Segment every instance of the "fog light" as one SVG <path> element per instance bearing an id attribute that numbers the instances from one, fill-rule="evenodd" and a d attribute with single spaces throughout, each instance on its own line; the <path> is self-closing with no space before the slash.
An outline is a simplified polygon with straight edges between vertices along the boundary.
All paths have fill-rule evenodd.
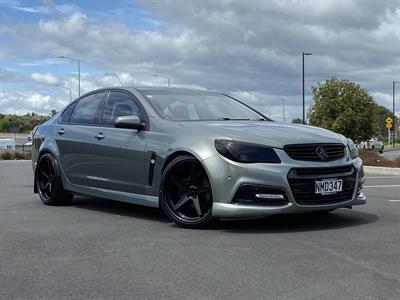
<path id="1" fill-rule="evenodd" d="M 256 197 L 260 199 L 275 199 L 273 200 L 280 199 L 285 199 L 284 195 L 280 194 L 255 194 Z"/>
<path id="2" fill-rule="evenodd" d="M 273 187 L 263 186 L 244 184 L 238 189 L 233 199 L 232 203 L 243 204 L 248 205 L 271 206 L 283 206 L 289 204 L 288 199 L 284 191 L 279 188 Z"/>

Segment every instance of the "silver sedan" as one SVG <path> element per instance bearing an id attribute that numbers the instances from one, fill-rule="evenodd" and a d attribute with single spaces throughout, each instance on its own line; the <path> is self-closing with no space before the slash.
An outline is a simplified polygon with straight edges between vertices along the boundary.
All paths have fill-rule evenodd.
<path id="1" fill-rule="evenodd" d="M 366 199 L 361 189 L 364 179 L 362 162 L 352 141 L 339 134 L 316 127 L 273 122 L 252 108 L 226 94 L 211 92 L 169 88 L 106 88 L 90 92 L 69 104 L 50 120 L 33 131 L 33 152 L 34 188 L 45 205 L 57 205 L 69 203 L 75 193 L 161 208 L 171 220 L 184 227 L 194 228 L 207 226 L 220 218 L 248 218 L 283 213 L 327 212 L 336 209 L 365 203 Z"/>

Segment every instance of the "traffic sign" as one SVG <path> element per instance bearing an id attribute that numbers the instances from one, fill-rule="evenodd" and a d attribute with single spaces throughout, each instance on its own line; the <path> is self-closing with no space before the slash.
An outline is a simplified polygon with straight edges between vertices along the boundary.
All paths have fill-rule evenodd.
<path id="1" fill-rule="evenodd" d="M 392 121 L 393 123 L 392 117 L 391 119 L 389 115 L 385 120 L 386 124 L 386 128 L 390 129 L 391 127 L 392 129 Z"/>
<path id="2" fill-rule="evenodd" d="M 389 116 L 385 119 L 386 123 L 392 123 L 393 121 L 391 117 Z"/>

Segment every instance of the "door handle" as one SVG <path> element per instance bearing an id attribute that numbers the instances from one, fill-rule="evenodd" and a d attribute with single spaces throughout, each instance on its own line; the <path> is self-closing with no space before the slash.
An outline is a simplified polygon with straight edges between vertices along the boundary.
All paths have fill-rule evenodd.
<path id="1" fill-rule="evenodd" d="M 64 128 L 62 128 L 58 130 L 57 133 L 57 134 L 62 135 L 65 133 Z"/>
<path id="2" fill-rule="evenodd" d="M 97 133 L 98 134 L 94 137 L 98 140 L 101 140 L 105 138 L 104 134 L 101 132 Z"/>

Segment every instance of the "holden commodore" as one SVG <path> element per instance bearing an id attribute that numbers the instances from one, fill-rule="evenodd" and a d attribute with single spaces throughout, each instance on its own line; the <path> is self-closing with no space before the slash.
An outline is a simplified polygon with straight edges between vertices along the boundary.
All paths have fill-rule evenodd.
<path id="1" fill-rule="evenodd" d="M 272 121 L 251 107 L 223 93 L 173 88 L 123 88 L 99 89 L 86 94 L 69 104 L 51 119 L 34 130 L 32 161 L 34 173 L 34 190 L 45 205 L 57 205 L 69 203 L 75 194 L 79 194 L 161 208 L 170 219 L 183 227 L 193 228 L 206 226 L 221 218 L 249 218 L 285 213 L 327 212 L 340 208 L 347 208 L 366 203 L 366 198 L 362 191 L 364 179 L 363 166 L 354 143 L 343 136 L 327 130 L 310 126 L 278 123 Z"/>

